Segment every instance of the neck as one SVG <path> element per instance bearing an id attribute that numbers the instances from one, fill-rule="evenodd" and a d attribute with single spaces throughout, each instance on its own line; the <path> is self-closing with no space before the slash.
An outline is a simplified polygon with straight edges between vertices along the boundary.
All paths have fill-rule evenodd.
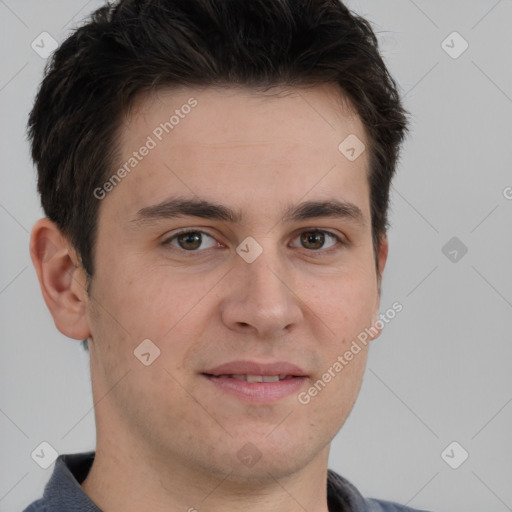
<path id="1" fill-rule="evenodd" d="M 120 437 L 116 435 L 116 440 L 99 438 L 94 463 L 81 488 L 100 509 L 110 512 L 133 512 L 141 510 L 151 510 L 155 512 L 167 512 L 171 510 L 221 512 L 243 508 L 244 512 L 294 512 L 305 510 L 312 512 L 328 512 L 326 485 L 329 446 L 304 468 L 285 477 L 275 478 L 268 472 L 266 477 L 250 480 L 237 478 L 233 473 L 214 475 L 166 457 L 165 462 L 156 455 L 151 456 L 140 449 L 140 443 L 119 442 Z"/>

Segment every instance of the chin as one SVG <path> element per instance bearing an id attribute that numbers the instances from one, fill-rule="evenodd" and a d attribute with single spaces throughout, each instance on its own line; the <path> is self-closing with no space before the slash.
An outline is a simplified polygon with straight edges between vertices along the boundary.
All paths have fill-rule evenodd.
<path id="1" fill-rule="evenodd" d="M 267 485 L 275 480 L 288 477 L 296 473 L 305 467 L 322 452 L 322 445 L 316 446 L 310 443 L 305 450 L 303 442 L 289 438 L 285 439 L 281 436 L 273 440 L 269 437 L 245 436 L 230 441 L 229 453 L 217 460 L 222 468 L 223 478 L 235 484 Z"/>

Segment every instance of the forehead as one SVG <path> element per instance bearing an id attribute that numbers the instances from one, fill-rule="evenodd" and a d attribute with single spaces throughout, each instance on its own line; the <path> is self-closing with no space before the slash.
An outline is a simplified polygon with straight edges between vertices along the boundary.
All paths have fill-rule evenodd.
<path id="1" fill-rule="evenodd" d="M 340 149 L 340 143 L 354 136 L 368 148 L 369 144 L 363 123 L 335 86 L 319 86 L 306 89 L 282 89 L 264 93 L 245 88 L 185 88 L 161 91 L 139 98 L 122 125 L 119 140 L 119 167 L 131 159 L 134 166 L 112 196 L 123 197 L 123 208 L 132 211 L 163 201 L 170 195 L 193 196 L 218 201 L 220 197 L 241 209 L 253 204 L 260 208 L 281 201 L 290 204 L 309 194 L 314 196 L 307 199 L 318 199 L 337 193 L 343 195 L 368 195 L 367 178 L 368 150 L 352 162 Z"/>
<path id="2" fill-rule="evenodd" d="M 274 140 L 307 134 L 318 133 L 318 139 L 328 134 L 335 137 L 347 131 L 366 136 L 364 127 L 352 104 L 335 84 L 323 84 L 315 86 L 298 88 L 280 86 L 264 91 L 247 87 L 181 87 L 162 89 L 139 96 L 128 112 L 121 130 L 122 141 L 129 144 L 132 137 L 142 130 L 146 132 L 159 132 L 158 127 L 167 122 L 172 125 L 171 131 L 176 139 L 179 132 L 180 143 L 207 141 L 212 144 L 223 144 L 229 136 L 242 141 L 258 143 L 259 139 Z M 183 125 L 192 126 L 194 131 L 183 129 Z M 244 132 L 239 131 L 240 126 L 244 128 Z M 163 136 L 169 133 L 164 130 Z M 158 133 L 153 134 L 158 138 Z"/>

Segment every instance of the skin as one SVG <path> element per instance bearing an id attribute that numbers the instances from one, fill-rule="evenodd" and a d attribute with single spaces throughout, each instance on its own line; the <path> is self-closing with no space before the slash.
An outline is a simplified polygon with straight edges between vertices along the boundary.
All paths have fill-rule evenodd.
<path id="1" fill-rule="evenodd" d="M 372 243 L 368 178 L 368 150 L 351 163 L 337 148 L 350 133 L 369 145 L 363 125 L 333 86 L 319 86 L 269 95 L 241 88 L 166 90 L 140 99 L 121 127 L 119 167 L 136 151 L 159 124 L 193 97 L 198 103 L 100 203 L 98 233 L 94 254 L 95 268 L 88 295 L 85 274 L 74 249 L 50 220 L 42 219 L 33 228 L 31 250 L 44 298 L 60 331 L 73 339 L 88 339 L 97 431 L 96 459 L 82 488 L 101 509 L 113 512 L 187 510 L 210 511 L 243 510 L 327 512 L 326 472 L 331 441 L 347 419 L 359 392 L 368 353 L 365 346 L 322 391 L 306 405 L 299 403 L 296 393 L 269 404 L 249 403 L 219 390 L 201 375 L 201 371 L 233 360 L 286 361 L 300 366 L 309 376 L 300 392 L 309 389 L 348 348 L 357 335 L 377 319 L 380 297 L 380 279 L 387 256 L 387 240 L 382 237 L 376 266 Z M 138 211 L 175 196 L 209 200 L 240 211 L 243 219 L 238 223 L 192 217 L 166 218 L 136 223 Z M 360 208 L 362 220 L 323 217 L 295 222 L 282 222 L 285 207 L 307 201 L 344 200 Z M 193 228 L 207 234 L 195 252 L 181 248 L 176 238 L 170 243 L 164 243 L 181 228 Z M 162 353 L 150 366 L 144 366 L 132 353 L 144 338 L 152 340 Z M 235 252 L 238 245 L 250 235 L 264 250 L 253 263 L 248 263 Z M 343 246 L 327 234 L 322 247 L 301 242 L 301 232 L 329 231 L 344 240 Z M 249 441 L 262 457 L 251 467 L 244 465 L 236 454 Z"/>

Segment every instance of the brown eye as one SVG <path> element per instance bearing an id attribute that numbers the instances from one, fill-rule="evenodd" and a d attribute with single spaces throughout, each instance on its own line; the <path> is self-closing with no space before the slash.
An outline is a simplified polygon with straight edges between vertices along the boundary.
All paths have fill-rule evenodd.
<path id="1" fill-rule="evenodd" d="M 178 235 L 177 240 L 180 247 L 186 250 L 194 250 L 200 247 L 202 241 L 201 234 L 194 232 L 186 233 Z"/>
<path id="2" fill-rule="evenodd" d="M 167 239 L 164 243 L 164 245 L 170 245 L 189 252 L 200 252 L 199 249 L 203 250 L 215 246 L 216 242 L 214 238 L 207 234 L 201 231 L 186 231 L 184 232 L 178 233 Z M 208 238 L 211 240 L 210 245 L 205 247 Z"/>
<path id="3" fill-rule="evenodd" d="M 325 233 L 318 231 L 312 231 L 308 232 L 303 232 L 301 235 L 301 242 L 303 246 L 309 249 L 313 249 L 314 250 L 322 248 L 325 241 Z"/>
<path id="4" fill-rule="evenodd" d="M 325 253 L 330 252 L 329 249 L 333 248 L 337 245 L 343 244 L 343 241 L 338 236 L 333 233 L 321 230 L 308 230 L 310 231 L 305 231 L 300 234 L 300 246 L 303 248 L 321 253 Z M 329 239 L 333 240 L 327 246 L 326 243 Z M 325 249 L 322 251 L 319 249 Z"/>

